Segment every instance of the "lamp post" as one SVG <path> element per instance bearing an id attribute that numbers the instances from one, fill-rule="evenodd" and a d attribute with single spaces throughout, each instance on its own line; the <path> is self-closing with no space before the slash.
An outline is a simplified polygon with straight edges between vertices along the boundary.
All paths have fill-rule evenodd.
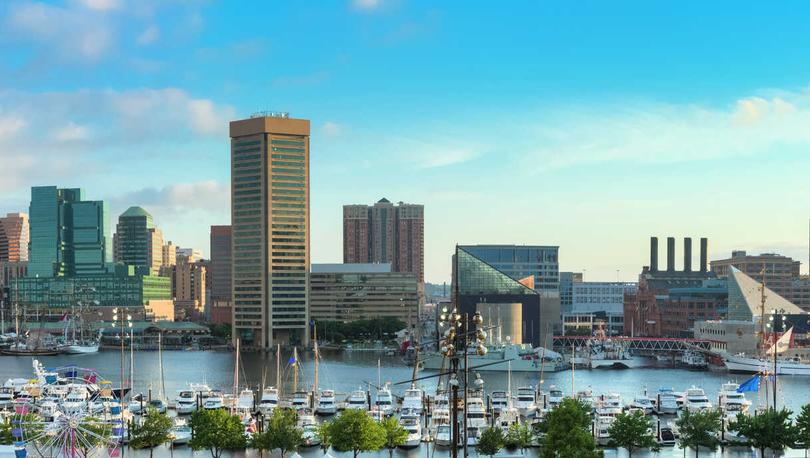
<path id="1" fill-rule="evenodd" d="M 120 378 L 121 382 L 119 393 L 119 402 L 121 409 L 121 423 L 123 427 L 124 415 L 124 369 L 125 365 L 124 350 L 124 342 L 126 335 L 125 328 L 132 328 L 132 316 L 126 313 L 124 308 L 119 309 L 117 307 L 113 309 L 113 326 L 120 325 L 119 331 L 120 345 Z"/>
<path id="2" fill-rule="evenodd" d="M 773 337 L 773 342 L 771 349 L 773 352 L 773 407 L 776 411 L 777 399 L 777 380 L 778 344 L 777 333 L 784 332 L 786 318 L 784 309 L 772 309 L 769 319 L 769 323 L 765 326 L 770 329 Z"/>
<path id="3" fill-rule="evenodd" d="M 459 355 L 462 354 L 464 358 L 463 382 L 464 410 L 464 457 L 468 457 L 466 426 L 467 396 L 468 384 L 468 348 L 475 346 L 476 353 L 482 356 L 488 352 L 485 344 L 487 334 L 481 327 L 484 319 L 478 311 L 471 317 L 466 313 L 462 315 L 455 306 L 451 311 L 444 305 L 439 316 L 439 329 L 441 333 L 439 337 L 440 352 L 450 360 L 451 414 L 451 458 L 457 458 L 458 454 L 459 426 L 458 416 L 459 398 Z M 471 332 L 470 325 L 474 328 Z"/>

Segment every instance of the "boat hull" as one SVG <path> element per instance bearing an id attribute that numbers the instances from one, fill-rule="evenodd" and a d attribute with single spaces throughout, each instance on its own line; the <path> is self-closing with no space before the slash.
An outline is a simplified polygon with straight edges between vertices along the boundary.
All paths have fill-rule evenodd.
<path id="1" fill-rule="evenodd" d="M 629 369 L 645 367 L 646 363 L 641 357 L 631 357 L 630 358 L 618 359 L 591 359 L 590 366 L 593 369 Z"/>
<path id="2" fill-rule="evenodd" d="M 773 361 L 762 360 L 757 358 L 752 358 L 740 356 L 729 356 L 724 358 L 724 362 L 727 368 L 730 372 L 741 373 L 761 373 L 766 371 L 773 372 Z M 781 361 L 777 361 L 776 368 L 777 375 L 787 375 L 810 376 L 810 364 L 804 364 L 795 362 Z"/>
<path id="3" fill-rule="evenodd" d="M 87 354 L 96 353 L 100 350 L 98 345 L 68 345 L 61 348 L 62 353 L 69 354 Z"/>

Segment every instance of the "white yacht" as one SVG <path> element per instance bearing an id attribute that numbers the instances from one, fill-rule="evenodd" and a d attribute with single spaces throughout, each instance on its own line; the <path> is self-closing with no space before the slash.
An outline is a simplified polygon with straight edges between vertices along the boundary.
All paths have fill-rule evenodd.
<path id="1" fill-rule="evenodd" d="M 203 404 L 203 409 L 209 410 L 222 409 L 225 405 L 224 396 L 222 392 L 218 390 L 212 390 L 207 398 L 204 399 Z"/>
<path id="2" fill-rule="evenodd" d="M 67 395 L 64 399 L 61 404 L 65 411 L 74 412 L 84 410 L 87 406 L 89 396 L 86 388 L 82 386 L 71 387 Z"/>
<path id="3" fill-rule="evenodd" d="M 592 390 L 590 388 L 577 392 L 576 397 L 581 403 L 591 410 L 594 408 L 594 399 Z"/>
<path id="4" fill-rule="evenodd" d="M 236 409 L 242 412 L 252 412 L 254 407 L 254 392 L 249 389 L 243 389 L 239 394 L 236 401 Z"/>
<path id="5" fill-rule="evenodd" d="M 335 395 L 334 390 L 321 390 L 316 404 L 315 413 L 319 415 L 334 415 L 337 411 L 337 407 Z"/>
<path id="6" fill-rule="evenodd" d="M 608 393 L 602 395 L 596 402 L 596 416 L 616 416 L 622 412 L 622 400 L 620 395 L 616 393 Z"/>
<path id="7" fill-rule="evenodd" d="M 315 417 L 309 409 L 303 409 L 305 410 L 299 411 L 298 426 L 303 432 L 303 446 L 315 446 L 320 445 L 321 441 L 318 432 L 318 424 Z"/>
<path id="8" fill-rule="evenodd" d="M 279 393 L 277 388 L 273 387 L 263 389 L 261 397 L 258 406 L 258 410 L 266 417 L 272 414 L 273 410 L 278 406 L 279 400 Z"/>
<path id="9" fill-rule="evenodd" d="M 414 448 L 419 446 L 421 442 L 421 430 L 420 419 L 417 417 L 408 416 L 410 417 L 402 417 L 400 420 L 402 427 L 407 431 L 408 435 L 405 442 L 399 447 L 404 448 Z"/>
<path id="10" fill-rule="evenodd" d="M 369 409 L 366 392 L 362 390 L 355 390 L 347 397 L 346 402 L 346 409 L 367 410 Z"/>
<path id="11" fill-rule="evenodd" d="M 500 390 L 496 390 L 491 392 L 490 397 L 490 406 L 494 414 L 499 414 L 503 411 L 507 409 L 509 405 L 509 394 L 505 391 Z"/>
<path id="12" fill-rule="evenodd" d="M 150 400 L 147 405 L 147 409 L 152 408 L 150 409 L 154 409 L 159 413 L 165 413 L 167 410 L 167 403 L 161 399 L 157 398 L 153 398 L 155 399 Z"/>
<path id="13" fill-rule="evenodd" d="M 471 397 L 468 394 L 467 407 L 467 419 L 466 424 L 468 439 L 468 445 L 473 445 L 477 444 L 479 436 L 488 425 L 486 414 L 486 410 L 484 402 L 480 395 Z"/>
<path id="14" fill-rule="evenodd" d="M 14 392 L 13 388 L 9 387 L 2 387 L 0 390 L 0 409 L 4 409 L 9 407 L 12 405 L 14 398 Z"/>
<path id="15" fill-rule="evenodd" d="M 404 393 L 402 405 L 402 409 L 410 409 L 416 411 L 420 416 L 423 411 L 423 391 L 413 385 L 408 389 Z"/>
<path id="16" fill-rule="evenodd" d="M 57 347 L 61 353 L 74 355 L 96 353 L 99 351 L 99 343 L 96 339 L 91 341 L 74 341 L 62 346 Z"/>
<path id="17" fill-rule="evenodd" d="M 684 407 L 690 411 L 693 412 L 708 410 L 712 408 L 712 406 L 703 389 L 693 386 L 686 391 L 685 396 Z"/>
<path id="18" fill-rule="evenodd" d="M 450 447 L 452 440 L 452 429 L 450 424 L 438 425 L 435 431 L 434 436 L 435 444 L 440 447 Z"/>
<path id="19" fill-rule="evenodd" d="M 195 391 L 190 389 L 183 389 L 178 391 L 175 401 L 175 408 L 178 415 L 187 415 L 192 413 L 197 410 L 197 400 Z"/>
<path id="20" fill-rule="evenodd" d="M 552 409 L 561 403 L 564 397 L 562 391 L 554 385 L 549 387 L 548 400 L 548 408 Z"/>
<path id="21" fill-rule="evenodd" d="M 634 397 L 633 401 L 628 405 L 629 409 L 641 411 L 644 415 L 648 415 L 652 414 L 655 408 L 651 398 L 645 394 L 638 396 Z"/>
<path id="22" fill-rule="evenodd" d="M 530 387 L 518 387 L 517 392 L 517 396 L 515 406 L 518 410 L 521 416 L 526 417 L 534 415 L 537 410 L 537 405 L 534 388 L 529 386 Z"/>
<path id="23" fill-rule="evenodd" d="M 734 417 L 739 414 L 747 414 L 752 402 L 745 397 L 744 393 L 738 392 L 739 384 L 732 382 L 728 382 L 723 384 L 722 384 L 719 396 L 719 400 L 720 406 L 727 418 Z"/>
<path id="24" fill-rule="evenodd" d="M 375 403 L 375 407 L 385 416 L 389 416 L 393 414 L 394 410 L 394 402 L 393 397 L 390 391 L 387 386 L 378 390 L 376 396 Z"/>
<path id="25" fill-rule="evenodd" d="M 306 391 L 295 391 L 293 395 L 291 402 L 291 408 L 296 411 L 299 411 L 303 409 L 307 409 L 311 408 L 311 400 L 310 393 Z"/>
<path id="26" fill-rule="evenodd" d="M 192 437 L 192 430 L 190 426 L 183 420 L 177 420 L 174 425 L 170 430 L 169 434 L 171 439 L 172 445 L 176 446 L 188 444 Z"/>
<path id="27" fill-rule="evenodd" d="M 663 387 L 658 389 L 658 392 L 653 400 L 655 406 L 655 410 L 658 415 L 676 415 L 679 409 L 679 406 L 677 402 L 677 397 L 672 388 Z"/>
<path id="28" fill-rule="evenodd" d="M 613 423 L 616 419 L 616 415 L 598 415 L 595 420 L 594 433 L 594 437 L 597 443 L 602 446 L 606 446 L 610 441 L 610 437 L 609 430 Z"/>

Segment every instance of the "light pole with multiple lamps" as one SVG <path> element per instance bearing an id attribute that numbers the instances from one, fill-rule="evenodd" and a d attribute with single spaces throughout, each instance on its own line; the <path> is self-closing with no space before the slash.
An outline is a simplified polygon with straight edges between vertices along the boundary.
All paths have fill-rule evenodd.
<path id="1" fill-rule="evenodd" d="M 474 345 L 477 354 L 483 356 L 488 352 L 485 343 L 487 334 L 481 326 L 483 322 L 483 318 L 478 310 L 471 318 L 468 314 L 460 314 L 456 306 L 450 311 L 445 305 L 439 318 L 439 328 L 444 330 L 439 339 L 440 351 L 442 355 L 450 360 L 450 370 L 451 402 L 451 458 L 458 458 L 459 428 L 458 414 L 459 408 L 459 359 L 462 354 L 464 358 L 463 375 L 464 390 L 463 394 L 464 416 L 464 457 L 468 457 L 466 426 L 467 397 L 468 381 L 468 349 Z"/>

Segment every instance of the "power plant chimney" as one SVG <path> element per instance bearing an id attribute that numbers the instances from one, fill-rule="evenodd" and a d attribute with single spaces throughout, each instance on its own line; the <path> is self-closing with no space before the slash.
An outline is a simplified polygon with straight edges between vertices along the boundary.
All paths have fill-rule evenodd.
<path id="1" fill-rule="evenodd" d="M 707 248 L 708 242 L 707 238 L 703 237 L 700 240 L 700 272 L 704 273 L 708 271 L 707 266 Z"/>
<path id="2" fill-rule="evenodd" d="M 658 272 L 658 237 L 650 237 L 650 272 Z"/>
<path id="3" fill-rule="evenodd" d="M 667 237 L 667 272 L 675 272 L 675 237 Z"/>
<path id="4" fill-rule="evenodd" d="M 692 248 L 692 241 L 691 237 L 684 237 L 684 272 L 691 272 Z"/>

